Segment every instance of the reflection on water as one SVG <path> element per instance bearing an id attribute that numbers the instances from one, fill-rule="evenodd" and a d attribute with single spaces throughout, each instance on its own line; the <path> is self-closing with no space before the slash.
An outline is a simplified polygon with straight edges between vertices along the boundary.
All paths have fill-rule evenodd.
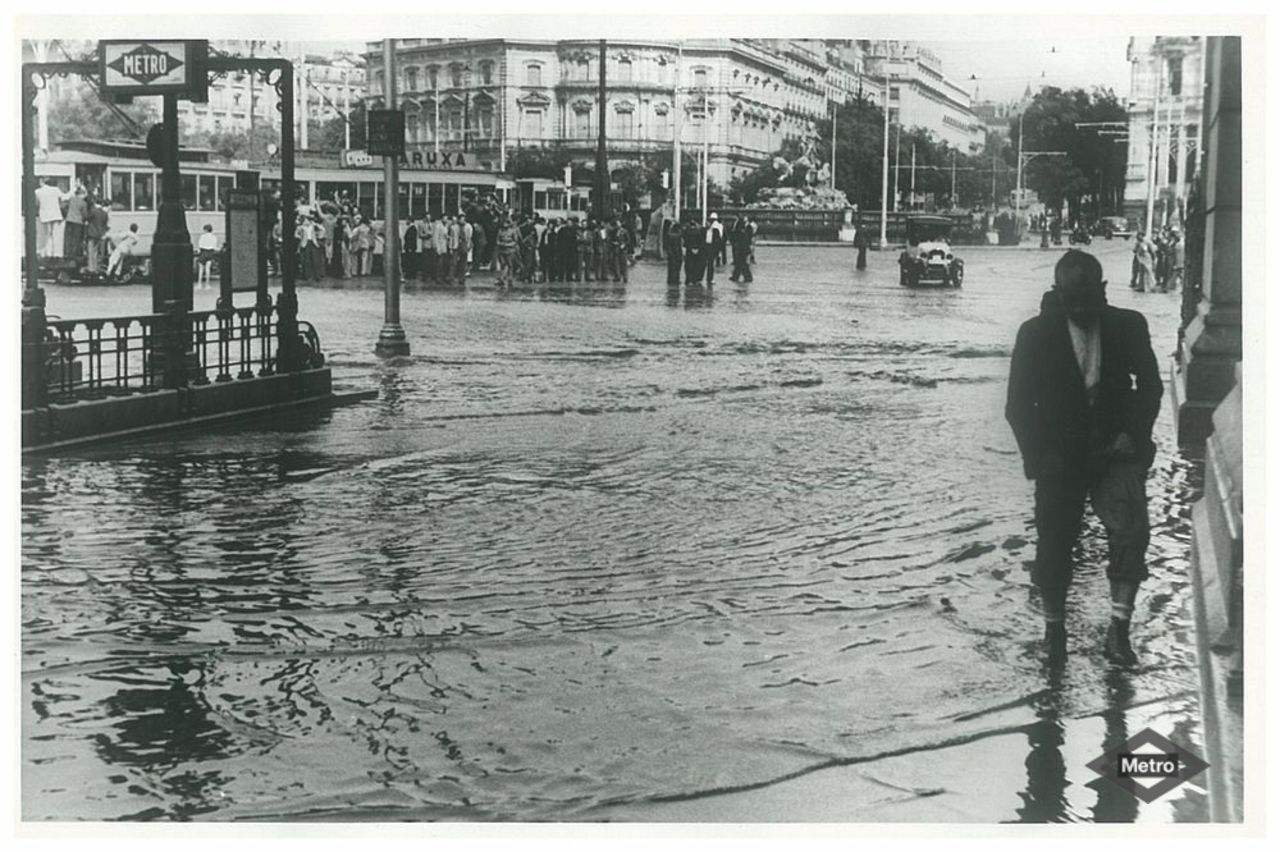
<path id="1" fill-rule="evenodd" d="M 381 326 L 382 298 L 374 291 L 303 291 L 303 314 L 318 327 L 338 384 L 379 388 L 377 401 L 333 412 L 23 460 L 23 816 L 28 819 L 593 819 L 620 802 L 639 820 L 653 802 L 762 785 L 810 769 L 993 735 L 1026 735 L 1025 765 L 991 766 L 992 783 L 1009 785 L 1008 820 L 1132 820 L 1147 812 L 1090 781 L 1083 764 L 1135 729 L 1130 709 L 1192 691 L 1195 680 L 1187 602 L 1188 462 L 1174 453 L 1168 419 L 1158 425 L 1163 449 L 1152 472 L 1152 576 L 1133 637 L 1145 663 L 1122 681 L 1111 680 L 1098 649 L 1107 613 L 1104 536 L 1090 521 L 1071 607 L 1072 656 L 1056 680 L 1042 669 L 1029 576 L 1031 496 L 1001 414 L 1008 354 L 1016 325 L 1037 307 L 1048 267 L 1036 253 L 973 251 L 963 291 L 904 291 L 884 258 L 856 277 L 846 252 L 763 249 L 754 283 L 667 293 L 663 267 L 637 265 L 629 282 L 405 294 L 402 313 L 414 354 L 380 365 L 369 352 Z M 64 316 L 102 314 L 101 294 L 50 288 L 50 306 Z M 1145 294 L 1154 336 L 1172 341 L 1177 300 Z M 1102 259 L 1119 280 L 1130 259 L 1119 249 Z"/>

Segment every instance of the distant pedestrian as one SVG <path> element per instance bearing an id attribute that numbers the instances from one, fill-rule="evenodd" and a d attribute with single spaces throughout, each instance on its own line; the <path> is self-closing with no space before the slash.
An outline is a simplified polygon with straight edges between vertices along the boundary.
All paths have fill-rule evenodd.
<path id="1" fill-rule="evenodd" d="M 750 251 L 751 233 L 749 225 L 745 216 L 740 216 L 735 222 L 729 237 L 732 255 L 732 267 L 730 280 L 736 283 L 750 283 L 754 280 L 748 260 Z"/>
<path id="2" fill-rule="evenodd" d="M 200 289 L 206 289 L 212 282 L 212 272 L 213 262 L 218 257 L 219 241 L 213 230 L 212 224 L 206 223 L 197 245 L 198 253 L 198 285 Z"/>
<path id="3" fill-rule="evenodd" d="M 684 249 L 683 230 L 678 222 L 671 222 L 667 231 L 663 248 L 666 257 L 667 267 L 667 286 L 669 292 L 673 290 L 678 293 L 681 282 L 680 277 L 681 267 L 684 256 Z"/>
<path id="4" fill-rule="evenodd" d="M 409 214 L 407 224 L 402 239 L 402 278 L 411 278 L 417 275 L 419 258 L 418 244 L 419 234 L 418 225 L 413 215 Z"/>
<path id="5" fill-rule="evenodd" d="M 859 223 L 856 229 L 854 239 L 854 246 L 857 251 L 856 270 L 865 270 L 867 266 L 867 251 L 869 246 L 868 227 L 863 223 Z"/>
<path id="6" fill-rule="evenodd" d="M 497 233 L 496 240 L 497 284 L 498 288 L 505 290 L 513 280 L 514 269 L 517 261 L 516 257 L 519 239 L 519 232 L 514 222 L 508 217 L 504 216 Z"/>
<path id="7" fill-rule="evenodd" d="M 56 238 L 58 226 L 63 220 L 62 203 L 67 197 L 56 185 L 52 178 L 45 178 L 43 184 L 35 191 L 37 206 L 39 249 L 40 256 L 49 258 L 56 256 Z"/>

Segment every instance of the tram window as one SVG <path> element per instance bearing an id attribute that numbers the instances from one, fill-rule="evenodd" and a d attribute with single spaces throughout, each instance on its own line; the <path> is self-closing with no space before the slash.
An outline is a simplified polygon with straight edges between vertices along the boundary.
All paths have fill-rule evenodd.
<path id="1" fill-rule="evenodd" d="M 155 175 L 147 173 L 135 173 L 133 188 L 133 210 L 154 210 Z"/>
<path id="2" fill-rule="evenodd" d="M 433 217 L 438 218 L 444 215 L 443 210 L 443 184 L 439 183 L 430 183 L 428 186 L 428 213 Z"/>
<path id="3" fill-rule="evenodd" d="M 184 210 L 192 211 L 196 209 L 197 201 L 197 176 L 184 173 L 181 177 L 181 183 L 182 203 Z"/>
<path id="4" fill-rule="evenodd" d="M 398 186 L 397 199 L 397 217 L 403 220 L 409 214 L 409 185 L 401 182 Z"/>
<path id="5" fill-rule="evenodd" d="M 344 196 L 355 199 L 355 184 L 351 182 L 322 182 L 318 181 L 315 185 L 318 199 L 324 201 L 338 201 Z"/>
<path id="6" fill-rule="evenodd" d="M 234 176 L 226 175 L 217 175 L 216 180 L 218 205 L 217 210 L 225 209 L 225 201 L 228 196 L 229 191 L 234 187 Z"/>
<path id="7" fill-rule="evenodd" d="M 548 209 L 547 202 L 547 191 L 535 191 L 534 196 L 534 208 L 538 210 L 543 210 Z"/>
<path id="8" fill-rule="evenodd" d="M 420 217 L 426 213 L 426 184 L 416 182 L 411 184 L 411 200 L 410 213 L 415 217 Z"/>
<path id="9" fill-rule="evenodd" d="M 111 201 L 111 210 L 116 211 L 126 211 L 131 209 L 132 195 L 132 173 L 113 171 L 110 177 Z"/>
<path id="10" fill-rule="evenodd" d="M 198 175 L 198 209 L 201 211 L 214 211 L 216 208 L 216 195 L 215 176 L 211 175 Z"/>

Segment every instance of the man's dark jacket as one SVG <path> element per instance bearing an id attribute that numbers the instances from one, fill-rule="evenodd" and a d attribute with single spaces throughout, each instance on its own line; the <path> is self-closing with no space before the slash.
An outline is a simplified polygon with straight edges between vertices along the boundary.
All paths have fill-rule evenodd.
<path id="1" fill-rule="evenodd" d="M 1100 376 L 1095 403 L 1090 407 L 1082 373 L 1076 360 L 1066 316 L 1054 291 L 1045 294 L 1040 315 L 1025 322 L 1019 330 L 1012 358 L 1005 416 L 1014 431 L 1028 478 L 1036 478 L 1047 460 L 1056 455 L 1066 471 L 1086 471 L 1092 453 L 1103 452 L 1122 431 L 1132 439 L 1139 461 L 1149 467 L 1155 454 L 1151 435 L 1163 389 L 1145 318 L 1136 311 L 1107 306 L 1100 312 L 1101 354 Z"/>

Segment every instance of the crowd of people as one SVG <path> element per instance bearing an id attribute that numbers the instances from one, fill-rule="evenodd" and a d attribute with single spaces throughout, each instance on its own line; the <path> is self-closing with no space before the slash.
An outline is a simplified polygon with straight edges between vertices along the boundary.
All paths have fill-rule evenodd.
<path id="1" fill-rule="evenodd" d="M 1167 292 L 1176 291 L 1182 282 L 1185 264 L 1185 245 L 1179 230 L 1172 226 L 1166 226 L 1151 237 L 1141 232 L 1136 235 L 1133 253 L 1130 287 L 1138 291 Z"/>
<path id="2" fill-rule="evenodd" d="M 667 262 L 667 284 L 669 291 L 678 291 L 681 284 L 681 272 L 686 288 L 705 285 L 708 289 L 713 286 L 716 270 L 732 258 L 730 280 L 736 283 L 749 283 L 753 281 L 751 266 L 754 261 L 754 242 L 758 227 L 747 215 L 739 216 L 728 230 L 720 220 L 718 214 L 713 212 L 704 226 L 695 219 L 687 216 L 683 222 L 672 222 L 666 230 L 663 247 Z"/>
<path id="3" fill-rule="evenodd" d="M 45 179 L 35 192 L 37 213 L 37 253 L 41 258 L 71 261 L 78 271 L 100 275 L 109 271 L 122 272 L 126 261 L 137 243 L 137 228 L 114 234 L 110 228 L 110 208 L 106 201 L 80 183 L 74 189 L 64 191 L 51 179 Z M 61 247 L 57 244 L 61 234 Z"/>

